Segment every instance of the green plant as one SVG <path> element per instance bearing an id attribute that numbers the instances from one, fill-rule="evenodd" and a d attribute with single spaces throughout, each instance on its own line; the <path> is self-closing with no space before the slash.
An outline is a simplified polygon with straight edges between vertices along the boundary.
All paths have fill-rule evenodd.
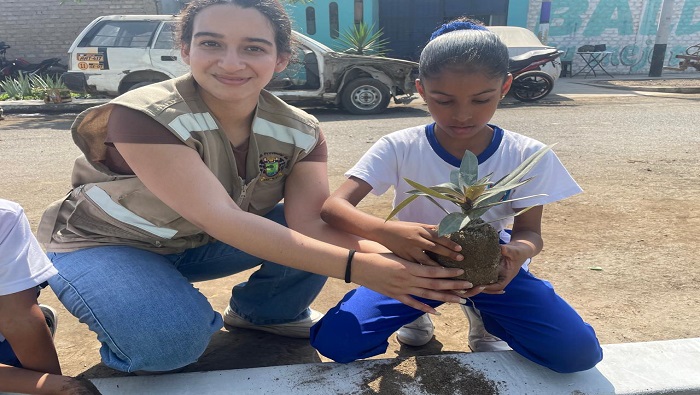
<path id="1" fill-rule="evenodd" d="M 522 162 L 516 169 L 495 182 L 490 181 L 491 174 L 478 179 L 478 161 L 476 156 L 467 150 L 462 159 L 459 169 L 452 171 L 450 175 L 450 182 L 428 187 L 408 179 L 404 180 L 415 189 L 407 192 L 410 196 L 403 201 L 388 215 L 387 220 L 392 218 L 407 205 L 419 197 L 424 196 L 443 210 L 447 214 L 438 225 L 438 236 L 446 236 L 462 246 L 463 261 L 454 261 L 447 257 L 430 254 L 431 258 L 444 266 L 465 268 L 465 274 L 459 278 L 470 280 L 474 285 L 490 284 L 497 281 L 500 258 L 499 236 L 495 229 L 481 218 L 491 207 L 507 203 L 543 195 L 536 195 L 513 199 L 508 199 L 508 192 L 530 181 L 531 178 L 521 180 L 553 146 L 551 145 L 542 148 Z M 458 206 L 461 211 L 451 213 L 443 208 L 435 199 L 446 200 Z M 519 215 L 527 211 L 529 207 L 514 214 Z M 491 222 L 503 219 L 499 218 Z"/>
<path id="2" fill-rule="evenodd" d="M 18 100 L 22 100 L 31 96 L 33 96 L 31 80 L 25 74 L 20 72 L 19 76 L 15 78 L 7 78 L 3 81 L 0 82 L 0 88 L 5 91 L 10 98 Z"/>
<path id="3" fill-rule="evenodd" d="M 339 39 L 339 44 L 335 46 L 337 50 L 350 54 L 365 55 L 371 55 L 384 56 L 388 51 L 388 47 L 389 41 L 383 38 L 383 29 L 375 29 L 375 25 L 368 25 L 363 22 L 354 26 L 342 32 Z"/>
<path id="4" fill-rule="evenodd" d="M 54 89 L 68 89 L 59 76 L 51 76 L 49 75 L 45 76 L 35 75 L 31 75 L 30 79 L 32 86 L 43 90 Z"/>

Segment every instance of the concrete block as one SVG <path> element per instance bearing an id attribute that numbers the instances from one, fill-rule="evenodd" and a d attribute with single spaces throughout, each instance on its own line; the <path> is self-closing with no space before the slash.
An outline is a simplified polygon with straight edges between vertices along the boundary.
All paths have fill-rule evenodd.
<path id="1" fill-rule="evenodd" d="M 398 394 L 473 395 L 488 394 L 511 395 L 566 395 L 700 394 L 700 338 L 690 339 L 608 345 L 604 346 L 605 359 L 593 369 L 573 374 L 559 374 L 528 361 L 514 352 L 462 353 L 395 359 L 367 360 L 347 364 L 323 363 L 151 376 L 96 379 L 92 380 L 104 395 L 129 394 L 171 395 L 176 394 L 276 394 L 291 395 L 368 394 Z"/>

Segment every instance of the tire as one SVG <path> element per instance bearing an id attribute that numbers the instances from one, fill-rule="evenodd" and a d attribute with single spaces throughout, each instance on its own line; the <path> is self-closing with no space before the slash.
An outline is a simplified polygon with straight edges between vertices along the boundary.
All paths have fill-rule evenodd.
<path id="1" fill-rule="evenodd" d="M 142 81 L 140 82 L 134 83 L 134 84 L 128 87 L 126 91 L 129 91 L 137 89 L 154 83 L 158 81 Z"/>
<path id="2" fill-rule="evenodd" d="M 390 99 L 390 92 L 388 87 L 377 79 L 371 78 L 360 78 L 355 80 L 350 81 L 342 91 L 341 104 L 348 112 L 358 115 L 364 115 L 377 114 L 383 112 L 388 106 Z"/>
<path id="3" fill-rule="evenodd" d="M 525 102 L 533 102 L 541 99 L 548 95 L 553 88 L 554 82 L 553 78 L 546 73 L 539 71 L 531 71 L 522 74 L 516 77 L 513 82 L 510 91 L 515 99 Z"/>

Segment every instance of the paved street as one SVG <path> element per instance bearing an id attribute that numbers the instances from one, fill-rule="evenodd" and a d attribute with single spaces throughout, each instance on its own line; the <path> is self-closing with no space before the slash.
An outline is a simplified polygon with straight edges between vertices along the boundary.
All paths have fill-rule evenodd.
<path id="1" fill-rule="evenodd" d="M 700 337 L 697 293 L 690 293 L 700 279 L 697 265 L 684 266 L 700 253 L 696 243 L 683 234 L 699 227 L 700 183 L 697 153 L 700 149 L 697 109 L 700 95 L 598 90 L 551 95 L 540 103 L 526 104 L 507 99 L 492 122 L 548 143 L 558 142 L 557 154 L 586 192 L 582 196 L 545 210 L 546 250 L 537 258 L 538 268 L 596 329 L 603 344 Z M 0 122 L 0 196 L 23 204 L 34 228 L 45 206 L 68 191 L 71 165 L 78 153 L 68 131 L 73 115 L 10 115 Z M 330 146 L 329 172 L 333 189 L 344 179 L 342 175 L 377 138 L 392 131 L 430 121 L 424 105 L 417 101 L 411 105 L 394 107 L 379 116 L 359 117 L 332 110 L 312 110 L 321 121 Z M 200 361 L 185 371 L 216 370 L 327 361 L 302 341 L 247 331 L 228 332 L 224 330 L 214 336 L 210 347 Z M 60 323 L 56 341 L 66 374 L 99 377 L 122 375 L 99 364 L 98 344 L 93 334 L 60 307 Z M 392 338 L 387 352 L 379 358 L 468 351 L 461 328 L 465 320 L 455 306 L 445 306 L 436 324 L 436 339 L 421 349 L 402 347 Z M 228 278 L 196 284 L 208 296 L 214 308 L 221 311 L 228 301 L 231 286 L 251 273 L 247 272 Z M 312 307 L 322 311 L 332 307 L 351 286 L 332 279 Z M 362 203 L 364 208 L 380 216 L 389 212 L 387 198 L 374 198 Z M 57 307 L 61 306 L 49 289 L 42 294 L 42 301 Z M 585 269 L 593 264 L 606 268 L 600 273 Z"/>

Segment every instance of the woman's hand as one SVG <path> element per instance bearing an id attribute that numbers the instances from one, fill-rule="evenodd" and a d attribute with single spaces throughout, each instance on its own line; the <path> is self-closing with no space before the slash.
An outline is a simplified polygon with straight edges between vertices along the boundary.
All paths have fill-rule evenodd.
<path id="1" fill-rule="evenodd" d="M 414 298 L 419 297 L 449 303 L 466 303 L 465 299 L 455 292 L 471 291 L 472 284 L 466 281 L 450 279 L 463 273 L 462 269 L 447 268 L 421 265 L 401 259 L 392 254 L 370 254 L 357 252 L 352 264 L 352 281 L 397 300 L 409 306 L 427 313 L 437 314 L 435 309 Z"/>
<path id="2" fill-rule="evenodd" d="M 407 260 L 425 265 L 434 266 L 438 266 L 438 264 L 428 257 L 425 251 L 429 251 L 441 255 L 460 261 L 464 259 L 462 255 L 458 253 L 461 249 L 461 246 L 446 237 L 439 237 L 434 225 L 397 221 L 387 221 L 382 227 L 381 231 L 377 233 L 377 241 L 388 248 L 398 256 Z"/>

